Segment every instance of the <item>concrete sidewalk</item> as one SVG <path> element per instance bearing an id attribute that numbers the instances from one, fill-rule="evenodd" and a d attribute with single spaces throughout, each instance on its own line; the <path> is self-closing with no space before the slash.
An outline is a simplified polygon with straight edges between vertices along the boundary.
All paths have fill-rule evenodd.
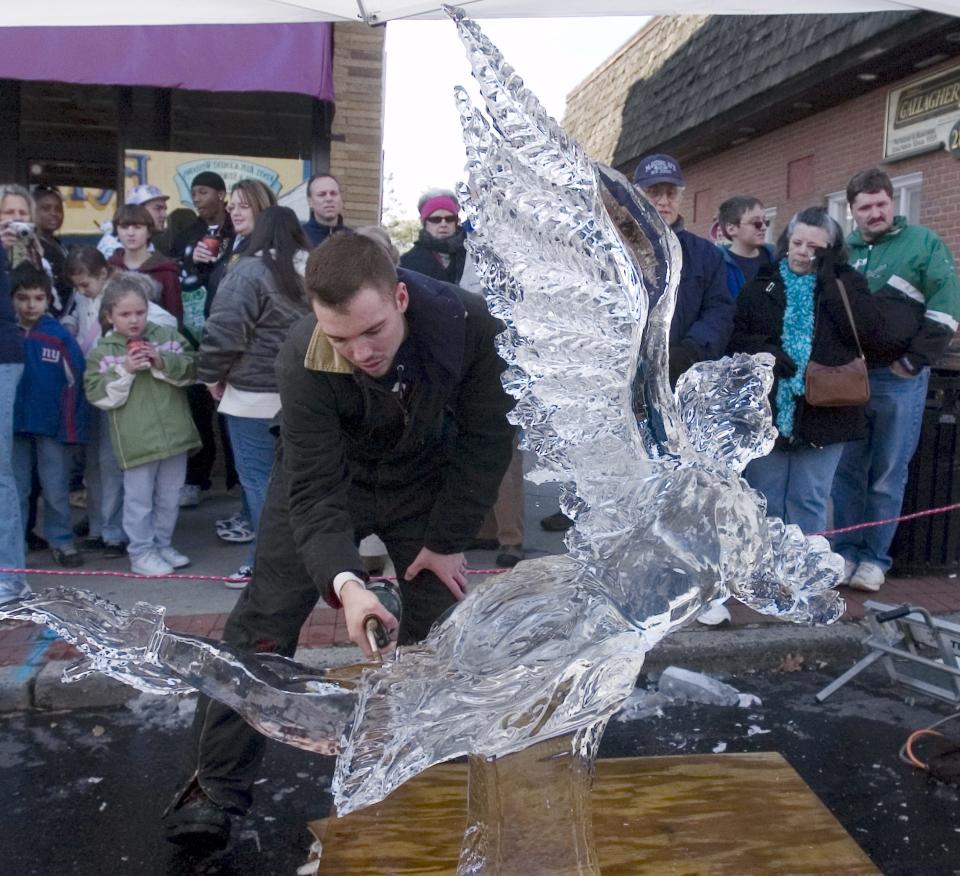
<path id="1" fill-rule="evenodd" d="M 907 602 L 923 606 L 936 615 L 960 613 L 960 579 L 955 575 L 889 579 L 876 597 L 842 588 L 848 610 L 841 622 L 830 627 L 800 627 L 758 614 L 731 599 L 732 624 L 719 628 L 696 625 L 670 637 L 648 656 L 647 667 L 656 668 L 675 663 L 710 671 L 731 671 L 778 667 L 788 655 L 804 657 L 807 666 L 829 662 L 840 671 L 860 656 L 863 633 L 857 621 L 863 616 L 863 602 L 869 597 L 896 604 Z M 137 695 L 132 689 L 98 676 L 68 686 L 61 683 L 60 674 L 81 655 L 49 631 L 30 624 L 0 624 L 0 711 L 34 708 L 56 709 L 112 705 Z M 55 585 L 91 590 L 126 608 L 141 600 L 166 607 L 169 629 L 217 638 L 240 591 L 227 589 L 220 580 L 144 579 L 106 576 L 96 572 L 130 573 L 127 560 L 106 560 L 88 553 L 85 566 L 66 575 L 32 574 L 29 581 L 36 592 Z M 181 510 L 175 546 L 193 559 L 190 567 L 181 570 L 185 575 L 228 576 L 247 560 L 249 545 L 228 545 L 215 537 L 215 519 L 231 516 L 239 507 L 238 499 L 221 492 L 207 496 L 198 508 Z M 319 666 L 359 661 L 361 652 L 348 642 L 343 616 L 320 603 L 301 632 L 297 660 Z M 564 552 L 562 534 L 543 532 L 538 520 L 557 509 L 557 486 L 526 484 L 526 526 L 525 546 L 528 558 Z M 467 554 L 470 569 L 493 570 L 496 551 L 475 551 Z M 29 568 L 56 570 L 47 551 L 29 555 Z M 474 583 L 484 579 L 479 575 L 470 576 Z"/>

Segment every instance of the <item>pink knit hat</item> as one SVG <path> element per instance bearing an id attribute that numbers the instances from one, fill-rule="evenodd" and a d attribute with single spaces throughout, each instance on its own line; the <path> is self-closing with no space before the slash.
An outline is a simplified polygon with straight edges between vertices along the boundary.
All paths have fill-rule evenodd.
<path id="1" fill-rule="evenodd" d="M 420 208 L 420 217 L 423 221 L 434 212 L 438 210 L 446 210 L 458 216 L 460 208 L 456 200 L 446 195 L 439 195 L 426 200 Z"/>

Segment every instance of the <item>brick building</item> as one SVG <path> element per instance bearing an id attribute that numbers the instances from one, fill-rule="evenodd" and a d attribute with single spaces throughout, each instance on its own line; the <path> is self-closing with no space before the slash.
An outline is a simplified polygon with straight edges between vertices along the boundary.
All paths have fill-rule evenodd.
<path id="1" fill-rule="evenodd" d="M 0 29 L 0 120 L 5 134 L 0 143 L 0 182 L 58 185 L 65 192 L 122 189 L 131 179 L 128 149 L 181 154 L 281 159 L 298 166 L 298 182 L 314 170 L 332 170 L 342 180 L 348 225 L 378 223 L 381 204 L 384 45 L 385 28 L 346 22 L 302 24 Z"/>
<path id="2" fill-rule="evenodd" d="M 641 156 L 664 151 L 680 159 L 687 183 L 683 213 L 688 227 L 700 235 L 709 234 L 718 204 L 734 194 L 751 194 L 763 200 L 772 221 L 772 240 L 795 211 L 814 204 L 828 205 L 836 219 L 850 227 L 843 190 L 852 173 L 874 164 L 882 164 L 894 181 L 901 213 L 937 231 L 960 258 L 960 19 L 922 11 L 849 15 L 664 17 L 653 19 L 569 95 L 564 126 L 597 159 L 631 175 Z"/>
<path id="3" fill-rule="evenodd" d="M 345 223 L 354 227 L 379 223 L 382 203 L 382 154 L 384 107 L 384 45 L 386 28 L 357 23 L 336 23 L 334 27 L 333 77 L 336 93 L 335 111 L 330 130 L 329 166 L 342 182 L 345 200 Z"/>

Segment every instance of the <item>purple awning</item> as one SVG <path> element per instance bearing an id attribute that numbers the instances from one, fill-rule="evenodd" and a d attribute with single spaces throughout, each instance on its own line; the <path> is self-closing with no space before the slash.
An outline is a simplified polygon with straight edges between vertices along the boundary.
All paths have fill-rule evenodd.
<path id="1" fill-rule="evenodd" d="M 334 99 L 332 72 L 332 25 L 327 22 L 283 24 L 134 26 L 100 27 L 40 27 L 0 28 L 0 78 L 57 81 L 82 84 L 133 85 L 216 91 L 269 91 L 303 93 L 329 102 Z"/>

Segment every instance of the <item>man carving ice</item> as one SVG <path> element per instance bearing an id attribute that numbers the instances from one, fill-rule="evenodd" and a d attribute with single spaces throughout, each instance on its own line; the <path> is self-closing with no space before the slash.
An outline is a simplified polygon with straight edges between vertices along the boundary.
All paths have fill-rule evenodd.
<path id="1" fill-rule="evenodd" d="M 393 632 L 398 622 L 365 587 L 357 542 L 372 531 L 381 535 L 396 566 L 403 604 L 399 643 L 420 641 L 438 617 L 464 595 L 467 584 L 463 551 L 494 501 L 511 454 L 514 430 L 505 417 L 512 403 L 499 382 L 503 366 L 493 340 L 503 326 L 488 313 L 483 298 L 412 272 L 396 269 L 381 245 L 361 235 L 335 235 L 309 256 L 305 283 L 315 313 L 293 327 L 276 364 L 282 405 L 279 448 L 261 518 L 253 576 L 226 623 L 223 640 L 242 649 L 293 656 L 300 628 L 320 597 L 344 610 L 350 639 L 368 651 L 362 620 L 373 613 Z M 225 844 L 229 833 L 229 815 L 246 812 L 265 740 L 230 709 L 201 697 L 195 718 L 186 781 L 165 816 L 168 839 L 184 843 Z"/>

